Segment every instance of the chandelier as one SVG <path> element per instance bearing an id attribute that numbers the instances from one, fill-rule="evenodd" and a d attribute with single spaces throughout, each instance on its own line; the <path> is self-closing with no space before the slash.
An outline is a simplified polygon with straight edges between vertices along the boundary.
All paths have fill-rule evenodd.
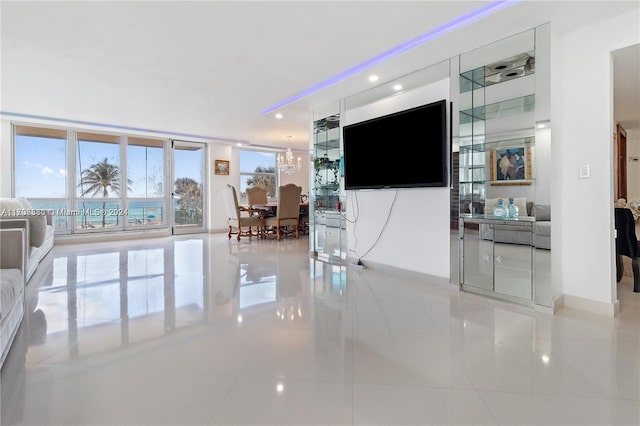
<path id="1" fill-rule="evenodd" d="M 277 161 L 277 167 L 279 171 L 290 175 L 301 169 L 301 159 L 299 156 L 295 162 L 294 160 L 294 156 L 291 148 L 289 147 L 284 155 L 282 153 L 278 154 Z M 290 142 L 291 137 L 292 136 L 288 136 Z"/>

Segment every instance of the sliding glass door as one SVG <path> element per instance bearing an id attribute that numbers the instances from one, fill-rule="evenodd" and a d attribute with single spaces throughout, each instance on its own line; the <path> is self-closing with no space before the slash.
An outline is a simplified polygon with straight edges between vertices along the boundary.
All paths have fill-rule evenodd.
<path id="1" fill-rule="evenodd" d="M 174 234 L 205 232 L 205 207 L 206 203 L 205 196 L 206 168 L 205 157 L 205 144 L 191 142 L 173 141 L 173 187 L 172 196 L 173 224 L 172 229 Z"/>

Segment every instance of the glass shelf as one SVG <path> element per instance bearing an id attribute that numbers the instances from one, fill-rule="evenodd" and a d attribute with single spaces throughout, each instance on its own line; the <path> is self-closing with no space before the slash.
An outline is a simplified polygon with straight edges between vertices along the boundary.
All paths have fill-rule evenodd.
<path id="1" fill-rule="evenodd" d="M 535 95 L 528 95 L 526 96 L 520 97 L 499 102 L 480 106 L 462 111 L 460 111 L 460 124 L 464 124 L 471 123 L 475 120 L 485 120 L 508 117 L 509 116 L 526 112 L 533 112 L 535 108 Z"/>
<path id="2" fill-rule="evenodd" d="M 337 139 L 331 139 L 322 141 L 318 141 L 316 144 L 316 149 L 323 150 L 334 149 L 338 149 L 340 145 L 340 141 L 339 138 Z"/>
<path id="3" fill-rule="evenodd" d="M 504 148 L 508 148 L 516 146 L 521 147 L 530 147 L 534 146 L 535 142 L 535 138 L 533 137 L 528 137 L 495 141 L 479 143 L 474 143 L 467 145 L 462 145 L 459 147 L 460 153 L 483 152 L 495 149 Z"/>

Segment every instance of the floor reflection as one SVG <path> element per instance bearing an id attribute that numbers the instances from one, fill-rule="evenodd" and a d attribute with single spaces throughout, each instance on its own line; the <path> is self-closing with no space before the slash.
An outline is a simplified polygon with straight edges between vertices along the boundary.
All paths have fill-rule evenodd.
<path id="1" fill-rule="evenodd" d="M 207 287 L 207 271 L 205 267 L 206 246 L 201 238 L 167 242 L 159 247 L 153 244 L 120 248 L 114 247 L 82 253 L 60 246 L 44 260 L 29 284 L 28 295 L 29 328 L 30 342 L 37 341 L 43 343 L 49 340 L 64 339 L 68 341 L 69 359 L 160 336 L 179 327 L 203 321 L 208 318 Z"/>
<path id="2" fill-rule="evenodd" d="M 2 425 L 23 424 L 314 424 L 320 419 L 324 424 L 513 424 L 524 418 L 529 424 L 567 424 L 579 412 L 578 424 L 637 424 L 640 377 L 638 323 L 640 304 L 629 277 L 620 282 L 621 313 L 613 319 L 561 308 L 555 315 L 459 291 L 441 279 L 386 274 L 373 268 L 359 269 L 329 264 L 309 257 L 309 239 L 228 241 L 225 235 L 214 234 L 90 245 L 56 246 L 27 287 L 27 314 L 1 372 Z"/>
<path id="3" fill-rule="evenodd" d="M 300 320 L 309 316 L 311 308 L 308 296 L 313 295 L 322 303 L 331 303 L 331 295 L 339 297 L 346 292 L 346 268 L 312 260 L 310 275 L 309 257 L 299 248 L 309 243 L 305 240 L 276 245 L 260 244 L 227 244 L 227 253 L 212 253 L 206 237 L 167 239 L 139 244 L 74 246 L 58 246 L 41 264 L 29 285 L 28 294 L 29 343 L 34 346 L 55 342 L 59 347 L 64 343 L 69 360 L 161 337 L 180 328 L 210 322 L 241 322 L 252 316 L 270 312 L 282 321 Z M 26 357 L 34 362 L 44 356 L 34 347 Z M 311 275 L 314 285 L 312 292 L 308 287 Z"/>

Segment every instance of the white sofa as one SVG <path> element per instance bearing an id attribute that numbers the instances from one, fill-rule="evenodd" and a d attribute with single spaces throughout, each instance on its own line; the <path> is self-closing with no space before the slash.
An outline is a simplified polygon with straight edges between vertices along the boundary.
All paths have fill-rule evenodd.
<path id="1" fill-rule="evenodd" d="M 8 229 L 0 229 L 0 367 L 2 366 L 18 330 L 24 314 L 26 256 L 27 248 L 25 228 Z"/>
<path id="2" fill-rule="evenodd" d="M 27 243 L 26 275 L 25 282 L 28 282 L 36 270 L 38 265 L 45 255 L 50 252 L 54 244 L 53 212 L 49 210 L 45 210 L 33 209 L 28 201 L 23 198 L 0 198 L 0 228 L 23 228 L 25 232 L 28 244 Z"/>
<path id="3" fill-rule="evenodd" d="M 525 198 L 521 198 L 519 207 L 520 215 L 524 216 L 535 216 L 535 223 L 533 227 L 533 235 L 528 230 L 518 226 L 501 225 L 499 230 L 494 231 L 492 227 L 486 224 L 480 224 L 479 230 L 480 238 L 487 240 L 491 240 L 502 243 L 519 244 L 529 245 L 533 244 L 537 249 L 551 249 L 551 216 L 550 205 L 544 205 L 527 202 Z M 490 212 L 497 203 L 497 199 L 488 200 L 484 212 Z"/>

